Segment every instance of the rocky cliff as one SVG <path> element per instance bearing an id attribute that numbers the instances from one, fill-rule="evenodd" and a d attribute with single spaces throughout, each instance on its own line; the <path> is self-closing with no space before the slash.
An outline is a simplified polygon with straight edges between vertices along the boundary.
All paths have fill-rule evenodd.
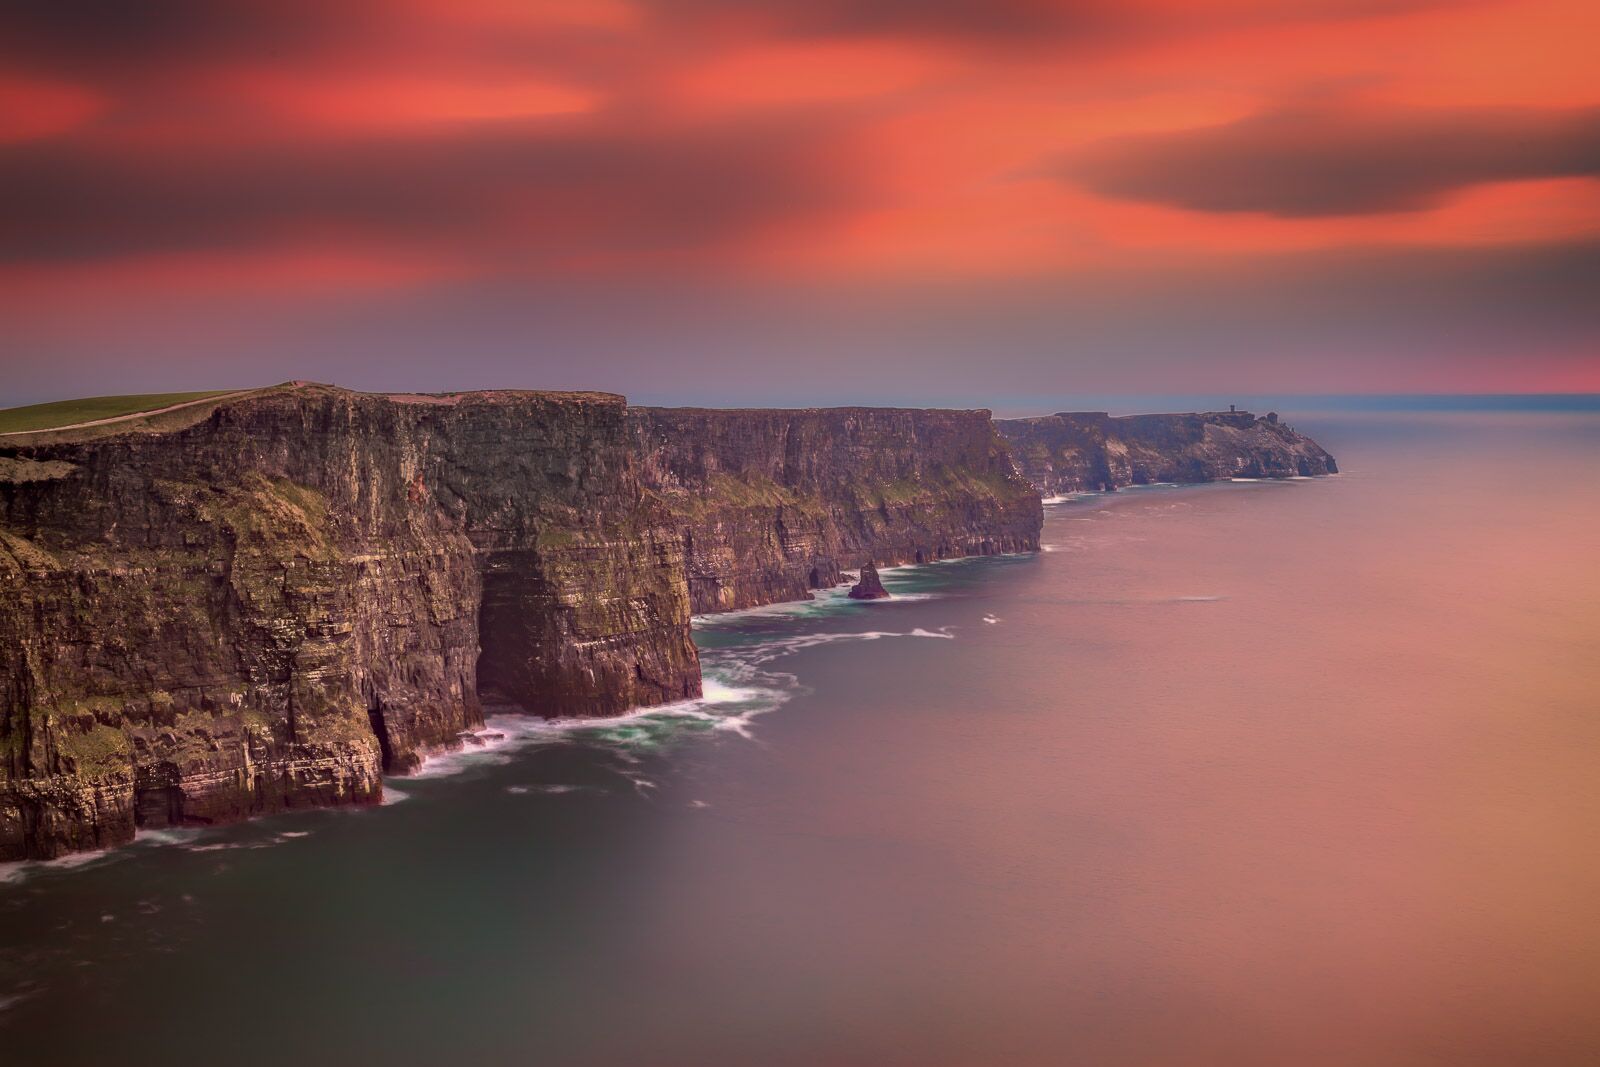
<path id="1" fill-rule="evenodd" d="M 1312 440 L 1292 430 L 1271 413 L 1260 419 L 1249 412 L 1138 415 L 1114 417 L 1102 412 L 1062 413 L 1041 417 L 995 421 L 999 432 L 1010 441 L 1021 473 L 1047 497 L 1075 491 L 1115 489 L 1122 486 L 1168 482 L 1203 482 L 1237 477 L 1280 478 L 1337 473 L 1336 460 Z"/>
<path id="2" fill-rule="evenodd" d="M 986 413 L 862 409 L 722 412 L 631 409 L 616 395 L 517 392 L 383 397 L 297 383 L 106 428 L 0 437 L 0 859 L 43 857 L 127 841 L 137 827 L 209 824 L 297 806 L 376 803 L 385 771 L 405 771 L 482 723 L 484 705 L 507 704 L 546 716 L 605 715 L 700 694 L 689 613 L 796 599 L 838 581 L 841 566 L 1036 549 L 1042 517 L 1037 494 L 1019 476 Z"/>
<path id="3" fill-rule="evenodd" d="M 421 752 L 482 723 L 483 701 L 504 701 L 544 715 L 599 715 L 699 694 L 678 527 L 640 483 L 622 398 L 598 394 L 511 393 L 387 398 L 312 387 L 266 391 L 218 406 L 191 426 L 81 440 L 0 439 L 0 858 L 46 856 L 128 840 L 136 825 L 203 824 L 294 806 L 373 802 L 381 796 L 381 770 L 414 767 Z"/>
<path id="4" fill-rule="evenodd" d="M 987 411 L 852 408 L 785 410 L 630 409 L 627 419 L 643 461 L 643 481 L 665 502 L 680 528 L 691 604 L 698 614 L 808 597 L 813 589 L 838 585 L 842 569 L 871 561 L 881 564 L 918 563 L 944 558 L 1037 550 L 1043 519 L 1038 494 L 1020 476 Z"/>

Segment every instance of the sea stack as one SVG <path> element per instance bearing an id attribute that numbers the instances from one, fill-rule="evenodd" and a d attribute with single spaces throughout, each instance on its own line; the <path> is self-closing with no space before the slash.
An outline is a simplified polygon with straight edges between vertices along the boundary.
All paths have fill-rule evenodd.
<path id="1" fill-rule="evenodd" d="M 848 596 L 853 599 L 870 600 L 890 598 L 890 594 L 882 584 L 874 564 L 869 560 L 862 565 L 859 582 L 849 590 Z"/>

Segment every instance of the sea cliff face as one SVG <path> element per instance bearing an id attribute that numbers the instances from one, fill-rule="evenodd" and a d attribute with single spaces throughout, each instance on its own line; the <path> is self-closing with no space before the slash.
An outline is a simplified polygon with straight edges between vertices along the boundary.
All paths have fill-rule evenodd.
<path id="1" fill-rule="evenodd" d="M 429 750 L 458 746 L 491 705 L 552 717 L 601 716 L 699 696 L 701 682 L 689 615 L 805 598 L 856 567 L 1037 550 L 1042 523 L 1040 495 L 1147 482 L 1332 473 L 1328 453 L 1275 420 L 1241 413 L 1114 418 L 1099 413 L 992 422 L 987 411 L 896 409 L 715 410 L 634 408 L 610 394 L 513 392 L 383 397 L 296 382 L 130 425 L 0 438 L 0 860 L 45 857 L 129 841 L 137 827 L 210 824 L 288 808 L 378 802 L 384 774 L 413 770 Z"/>
<path id="2" fill-rule="evenodd" d="M 0 858 L 40 857 L 127 841 L 137 825 L 206 824 L 289 807 L 376 802 L 382 771 L 413 768 L 423 753 L 482 723 L 484 700 L 511 703 L 542 715 L 599 715 L 699 695 L 678 532 L 640 483 L 620 396 L 515 393 L 392 399 L 314 387 L 267 392 L 221 406 L 202 422 L 182 429 L 45 445 L 0 442 Z"/>
<path id="3" fill-rule="evenodd" d="M 849 408 L 784 410 L 631 409 L 627 419 L 643 461 L 642 478 L 667 506 L 681 532 L 691 604 L 697 614 L 809 597 L 810 590 L 839 584 L 842 570 L 870 562 L 882 564 L 921 563 L 944 558 L 1037 550 L 1043 514 L 1037 492 L 1021 478 L 987 411 Z"/>
<path id="4" fill-rule="evenodd" d="M 1295 432 L 1271 413 L 1261 419 L 1248 412 L 1137 415 L 1116 417 L 1100 412 L 1061 413 L 1034 418 L 995 420 L 998 430 L 1011 444 L 1021 473 L 1046 497 L 1079 491 L 1108 490 L 1125 486 L 1166 482 L 1202 482 L 1233 478 L 1281 478 L 1338 473 L 1335 459 L 1308 437 Z"/>
<path id="5" fill-rule="evenodd" d="M 403 772 L 483 723 L 484 706 L 510 705 L 541 716 L 599 716 L 700 695 L 689 614 L 801 598 L 869 559 L 886 564 L 1036 548 L 1042 519 L 1037 494 L 1020 477 L 986 413 L 863 409 L 723 412 L 632 409 L 619 396 L 517 392 L 384 397 L 299 385 L 262 391 L 136 425 L 0 438 L 0 859 L 36 858 L 127 842 L 138 827 L 211 824 L 287 808 L 378 802 L 385 772 Z"/>

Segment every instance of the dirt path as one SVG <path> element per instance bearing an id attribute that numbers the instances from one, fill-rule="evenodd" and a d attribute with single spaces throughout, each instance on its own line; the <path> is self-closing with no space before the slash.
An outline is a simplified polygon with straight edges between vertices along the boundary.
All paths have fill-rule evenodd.
<path id="1" fill-rule="evenodd" d="M 245 389 L 183 402 L 165 407 L 94 420 L 85 421 L 58 426 L 0 433 L 0 437 L 11 437 L 35 434 L 62 432 L 111 424 L 159 415 L 202 404 L 220 402 L 257 391 L 253 389 Z"/>

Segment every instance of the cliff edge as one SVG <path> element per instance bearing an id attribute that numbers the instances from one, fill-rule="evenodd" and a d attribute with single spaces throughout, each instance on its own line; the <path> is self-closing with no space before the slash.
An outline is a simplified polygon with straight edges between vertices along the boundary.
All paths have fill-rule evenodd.
<path id="1" fill-rule="evenodd" d="M 689 614 L 808 597 L 810 588 L 838 582 L 841 558 L 910 561 L 1036 548 L 1042 516 L 1036 492 L 1019 477 L 987 413 L 868 409 L 721 412 L 632 409 L 614 394 L 518 392 L 380 396 L 293 382 L 104 423 L 0 437 L 0 859 L 45 857 L 129 841 L 137 827 L 213 824 L 286 808 L 378 802 L 385 772 L 403 772 L 482 725 L 485 706 L 509 706 L 547 717 L 598 716 L 699 696 L 701 683 Z"/>
<path id="2" fill-rule="evenodd" d="M 486 705 L 551 717 L 603 716 L 699 696 L 701 683 L 690 615 L 807 598 L 860 559 L 894 564 L 1037 550 L 1044 515 L 1039 495 L 1153 482 L 1334 473 L 1333 457 L 1277 420 L 1241 412 L 1121 417 L 1089 412 L 994 422 L 987 411 L 862 408 L 753 410 L 631 408 L 615 394 L 510 391 L 431 395 L 371 395 L 307 383 L 218 395 L 152 412 L 0 437 L 0 860 L 44 857 L 127 842 L 138 827 L 211 824 L 294 807 L 377 803 L 384 773 L 403 773 L 483 724 Z"/>
<path id="3" fill-rule="evenodd" d="M 1011 443 L 1020 472 L 1046 497 L 1081 491 L 1110 490 L 1125 486 L 1166 482 L 1193 483 L 1235 478 L 1284 478 L 1338 473 L 1335 459 L 1315 442 L 1282 423 L 1274 412 L 1259 418 L 1247 411 L 1113 416 L 1103 412 L 1062 413 L 1032 418 L 996 420 L 996 428 Z"/>
<path id="4" fill-rule="evenodd" d="M 628 423 L 642 458 L 644 483 L 664 502 L 681 532 L 692 609 L 700 614 L 810 597 L 810 590 L 839 585 L 843 565 L 867 558 L 893 565 L 957 557 L 1037 550 L 1043 518 L 1038 493 L 1021 477 L 988 411 L 861 408 L 773 410 L 630 408 Z"/>
<path id="5" fill-rule="evenodd" d="M 128 841 L 136 826 L 212 823 L 297 806 L 376 802 L 384 769 L 404 771 L 482 722 L 484 701 L 513 704 L 543 716 L 603 715 L 700 694 L 678 535 L 662 507 L 640 486 L 622 398 L 601 394 L 503 393 L 391 398 L 311 386 L 260 392 L 223 403 L 183 428 L 47 443 L 0 443 L 0 858 L 37 857 Z"/>

